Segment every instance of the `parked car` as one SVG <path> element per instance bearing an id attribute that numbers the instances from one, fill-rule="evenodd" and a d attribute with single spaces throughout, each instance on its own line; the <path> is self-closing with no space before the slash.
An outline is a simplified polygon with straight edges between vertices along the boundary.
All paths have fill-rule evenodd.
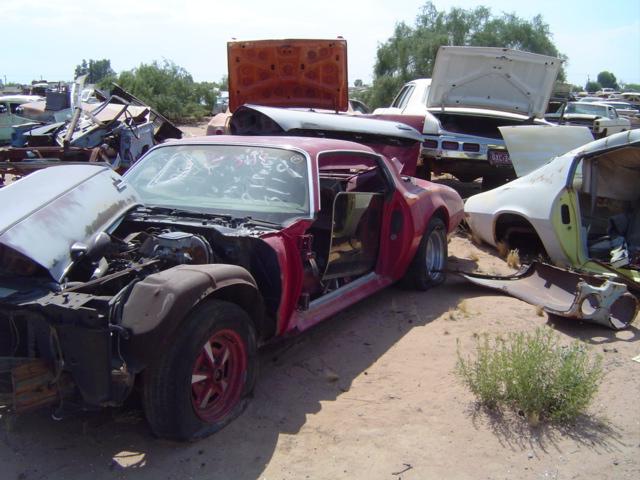
<path id="1" fill-rule="evenodd" d="M 413 80 L 405 84 L 397 94 L 389 107 L 375 109 L 373 113 L 375 115 L 397 114 L 404 115 L 427 115 L 427 100 L 432 79 L 424 78 Z"/>
<path id="2" fill-rule="evenodd" d="M 548 162 L 504 186 L 470 197 L 465 204 L 466 221 L 476 237 L 493 246 L 503 242 L 510 248 L 517 248 L 531 255 L 541 254 L 555 265 L 592 272 L 616 275 L 637 292 L 640 288 L 640 191 L 637 187 L 640 181 L 640 130 L 633 130 L 588 143 L 554 158 L 574 137 L 577 146 L 590 136 L 582 128 L 532 129 L 517 128 L 503 129 L 503 134 L 511 151 L 514 164 L 531 157 L 530 151 L 537 151 L 539 160 Z"/>
<path id="3" fill-rule="evenodd" d="M 614 107 L 619 116 L 628 117 L 631 121 L 640 114 L 640 106 L 635 106 L 627 102 L 616 100 L 607 100 L 602 102 L 607 105 Z"/>
<path id="4" fill-rule="evenodd" d="M 0 354 L 4 358 L 0 399 L 12 399 L 11 409 L 20 412 L 58 402 L 60 397 L 75 391 L 87 406 L 120 405 L 139 384 L 148 423 L 157 436 L 180 440 L 199 439 L 222 428 L 241 412 L 257 378 L 257 348 L 270 341 L 308 328 L 399 280 L 422 291 L 444 281 L 448 238 L 462 218 L 462 202 L 457 193 L 447 187 L 400 175 L 395 163 L 365 145 L 343 140 L 278 136 L 217 136 L 170 141 L 154 147 L 122 177 L 109 168 L 90 164 L 54 167 L 36 172 L 0 190 L 0 202 L 15 206 L 3 214 L 0 229 Z"/>
<path id="5" fill-rule="evenodd" d="M 463 182 L 470 182 L 482 176 L 484 188 L 490 188 L 515 177 L 509 155 L 497 127 L 533 124 L 538 126 L 547 124 L 543 117 L 562 62 L 556 58 L 501 48 L 475 47 L 441 47 L 437 54 L 427 100 L 428 113 L 425 118 L 423 132 L 425 137 L 422 153 L 426 177 L 430 178 L 430 173 L 450 173 Z"/>
<path id="6" fill-rule="evenodd" d="M 44 98 L 39 96 L 25 95 L 7 95 L 5 96 L 0 96 L 0 145 L 4 143 L 9 143 L 11 139 L 11 134 L 13 130 L 13 126 L 31 123 L 35 120 L 20 115 L 19 109 L 22 104 L 44 100 Z"/>
<path id="7" fill-rule="evenodd" d="M 606 103 L 572 102 L 568 102 L 562 109 L 559 116 L 558 123 L 562 125 L 578 125 L 588 127 L 592 132 L 594 138 L 601 138 L 616 133 L 631 129 L 630 119 L 619 116 L 615 108 Z"/>

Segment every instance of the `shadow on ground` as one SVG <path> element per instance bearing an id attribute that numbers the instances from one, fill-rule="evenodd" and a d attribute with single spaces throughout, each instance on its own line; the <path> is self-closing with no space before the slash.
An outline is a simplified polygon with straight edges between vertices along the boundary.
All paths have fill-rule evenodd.
<path id="1" fill-rule="evenodd" d="M 305 423 L 307 417 L 320 411 L 324 402 L 331 402 L 349 389 L 354 379 L 363 373 L 414 327 L 428 324 L 469 296 L 481 296 L 492 293 L 468 288 L 467 284 L 453 278 L 444 285 L 429 292 L 413 292 L 393 287 L 347 310 L 304 334 L 264 349 L 261 353 L 261 370 L 254 396 L 245 412 L 221 432 L 197 443 L 181 444 L 152 438 L 141 411 L 134 408 L 106 410 L 94 413 L 79 413 L 54 422 L 47 412 L 27 415 L 6 422 L 1 433 L 0 462 L 6 466 L 2 477 L 26 479 L 89 478 L 93 480 L 118 477 L 159 479 L 218 478 L 241 480 L 258 478 L 270 460 L 283 434 L 296 434 Z"/>

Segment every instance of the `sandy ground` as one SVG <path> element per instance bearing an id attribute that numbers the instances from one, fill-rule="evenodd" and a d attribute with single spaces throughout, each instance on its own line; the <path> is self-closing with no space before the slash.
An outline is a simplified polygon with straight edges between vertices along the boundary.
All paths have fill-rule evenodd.
<path id="1" fill-rule="evenodd" d="M 445 284 L 424 294 L 393 287 L 323 323 L 303 335 L 261 353 L 261 371 L 254 396 L 245 412 L 233 423 L 214 436 L 197 443 L 181 444 L 154 439 L 136 405 L 121 409 L 71 415 L 61 421 L 51 420 L 48 411 L 3 421 L 0 433 L 0 479 L 101 479 L 124 478 L 159 479 L 398 479 L 611 479 L 640 478 L 640 363 L 630 360 L 640 353 L 640 331 L 636 326 L 619 333 L 574 321 L 539 316 L 532 305 L 474 286 L 451 274 Z M 591 344 L 593 352 L 603 355 L 605 376 L 589 415 L 570 426 L 529 428 L 518 415 L 495 415 L 475 408 L 474 399 L 453 374 L 458 347 L 464 354 L 473 351 L 474 335 L 534 330 L 537 326 L 553 327 L 566 342 L 577 338 Z M 449 243 L 451 267 L 497 272 L 509 271 L 503 261 L 458 235 Z"/>

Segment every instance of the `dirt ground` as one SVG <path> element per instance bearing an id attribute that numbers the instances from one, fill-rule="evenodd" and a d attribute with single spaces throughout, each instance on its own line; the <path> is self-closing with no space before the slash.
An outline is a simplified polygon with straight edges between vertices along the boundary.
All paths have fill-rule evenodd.
<path id="1" fill-rule="evenodd" d="M 625 331 L 615 332 L 574 321 L 539 316 L 532 305 L 470 284 L 451 274 L 444 285 L 424 293 L 392 287 L 323 323 L 303 335 L 261 353 L 261 370 L 255 393 L 246 411 L 233 423 L 214 436 L 194 444 L 180 444 L 153 438 L 137 406 L 91 413 L 77 413 L 55 422 L 47 411 L 2 421 L 0 459 L 1 479 L 108 479 L 117 478 L 164 479 L 395 479 L 640 479 L 640 363 L 631 360 L 640 353 L 640 331 L 636 325 Z M 603 355 L 605 376 L 589 415 L 570 426 L 530 428 L 517 414 L 488 414 L 475 406 L 474 399 L 453 374 L 458 347 L 464 354 L 473 351 L 475 335 L 533 330 L 540 325 L 555 329 L 566 342 L 577 338 L 591 344 L 593 352 Z M 504 262 L 459 234 L 449 242 L 450 267 L 496 272 L 508 272 Z"/>

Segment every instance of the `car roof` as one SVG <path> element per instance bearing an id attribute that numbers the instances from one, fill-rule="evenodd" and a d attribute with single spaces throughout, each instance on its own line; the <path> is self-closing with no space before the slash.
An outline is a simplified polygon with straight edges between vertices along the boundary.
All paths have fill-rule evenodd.
<path id="1" fill-rule="evenodd" d="M 241 145 L 280 148 L 296 148 L 305 151 L 313 156 L 325 151 L 350 151 L 371 154 L 377 154 L 374 150 L 367 146 L 354 142 L 334 139 L 311 137 L 279 136 L 252 136 L 230 135 L 211 135 L 213 136 L 190 137 L 166 142 L 166 144 L 177 145 Z"/>

